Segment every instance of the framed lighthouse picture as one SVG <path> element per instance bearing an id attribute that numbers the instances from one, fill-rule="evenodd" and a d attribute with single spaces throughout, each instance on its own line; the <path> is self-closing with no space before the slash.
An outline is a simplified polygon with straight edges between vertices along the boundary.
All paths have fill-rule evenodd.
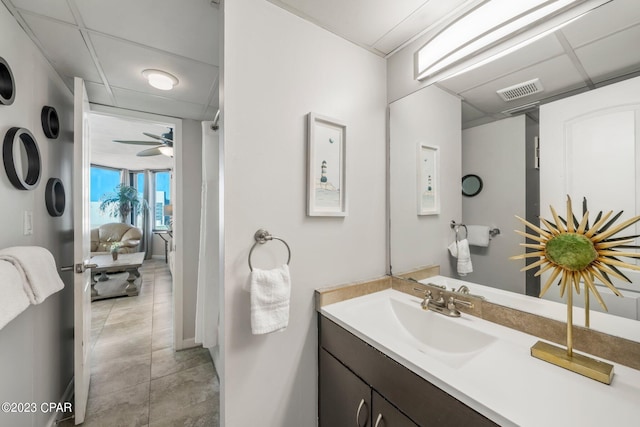
<path id="1" fill-rule="evenodd" d="M 308 141 L 307 216 L 347 216 L 346 162 L 346 125 L 337 120 L 313 113 L 308 113 Z"/>

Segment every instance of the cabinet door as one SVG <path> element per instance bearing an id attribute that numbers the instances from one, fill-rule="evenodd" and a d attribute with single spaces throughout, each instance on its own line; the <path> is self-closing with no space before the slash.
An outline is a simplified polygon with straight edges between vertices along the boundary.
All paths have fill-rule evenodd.
<path id="1" fill-rule="evenodd" d="M 320 349 L 319 389 L 319 427 L 371 427 L 370 411 L 371 407 L 371 388 L 324 349 Z"/>
<path id="2" fill-rule="evenodd" d="M 374 391 L 372 393 L 372 419 L 373 427 L 418 427 L 416 424 L 380 395 Z"/>

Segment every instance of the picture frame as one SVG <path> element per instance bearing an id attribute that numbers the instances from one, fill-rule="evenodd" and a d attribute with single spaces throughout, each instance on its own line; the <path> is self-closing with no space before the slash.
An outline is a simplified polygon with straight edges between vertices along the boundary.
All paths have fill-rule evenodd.
<path id="1" fill-rule="evenodd" d="M 347 216 L 347 182 L 346 178 L 347 166 L 347 146 L 346 125 L 338 120 L 310 112 L 308 118 L 307 195 L 307 216 L 319 216 L 342 217 Z"/>
<path id="2" fill-rule="evenodd" d="M 417 150 L 417 213 L 419 216 L 424 215 L 436 215 L 440 213 L 440 193 L 439 154 L 439 147 L 430 145 L 423 143 L 418 143 Z"/>

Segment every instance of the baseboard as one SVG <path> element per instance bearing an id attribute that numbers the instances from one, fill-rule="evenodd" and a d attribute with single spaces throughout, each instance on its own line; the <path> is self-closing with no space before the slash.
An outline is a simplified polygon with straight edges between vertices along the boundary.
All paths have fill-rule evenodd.
<path id="1" fill-rule="evenodd" d="M 59 402 L 58 403 L 62 404 L 65 402 L 73 402 L 72 398 L 74 391 L 74 377 L 72 377 L 63 394 Z M 47 423 L 46 422 L 46 427 L 55 427 L 60 419 L 66 418 L 72 415 L 71 413 L 57 412 L 53 411 Z"/>
<path id="2" fill-rule="evenodd" d="M 221 363 L 220 358 L 220 349 L 219 345 L 214 346 L 208 349 L 212 359 L 218 379 L 220 379 L 220 374 L 219 374 L 221 366 L 220 363 Z"/>
<path id="3" fill-rule="evenodd" d="M 183 339 L 182 341 L 179 349 L 176 350 L 182 350 L 196 347 L 201 346 L 200 344 L 196 344 L 195 339 L 195 337 L 191 337 L 193 338 Z"/>

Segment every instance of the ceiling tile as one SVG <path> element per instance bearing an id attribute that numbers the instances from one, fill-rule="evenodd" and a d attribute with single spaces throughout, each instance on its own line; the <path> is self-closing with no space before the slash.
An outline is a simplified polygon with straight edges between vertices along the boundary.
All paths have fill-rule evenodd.
<path id="1" fill-rule="evenodd" d="M 471 101 L 474 106 L 490 114 L 496 113 L 552 96 L 558 93 L 584 86 L 584 82 L 570 60 L 567 56 L 560 56 L 513 73 L 487 83 L 483 85 L 461 93 L 462 97 Z M 539 78 L 545 90 L 540 93 L 509 102 L 503 101 L 495 91 L 535 78 Z"/>
<path id="2" fill-rule="evenodd" d="M 551 34 L 523 48 L 480 67 L 453 77 L 438 83 L 440 85 L 456 93 L 460 93 L 482 85 L 495 79 L 517 71 L 532 65 L 551 59 L 564 53 L 565 52 L 555 36 Z"/>
<path id="3" fill-rule="evenodd" d="M 70 23 L 75 24 L 74 18 L 66 2 L 64 1 L 53 1 L 31 0 L 12 0 L 13 5 L 17 8 L 33 13 Z"/>
<path id="4" fill-rule="evenodd" d="M 638 0 L 616 0 L 608 3 L 589 13 L 562 29 L 562 31 L 571 45 L 575 48 L 609 35 L 622 29 L 640 23 L 640 5 Z"/>
<path id="5" fill-rule="evenodd" d="M 182 1 L 168 0 L 72 0 L 76 3 L 87 28 L 181 55 L 213 65 L 219 65 L 219 8 L 211 5 L 210 1 L 202 0 L 196 1 L 190 0 L 186 6 Z"/>
<path id="6" fill-rule="evenodd" d="M 178 101 L 172 99 L 161 97 L 114 87 L 113 90 L 118 107 L 132 109 L 167 116 L 197 120 L 202 120 L 202 113 L 205 104 L 201 104 Z"/>
<path id="7" fill-rule="evenodd" d="M 104 85 L 100 83 L 85 81 L 85 84 L 88 96 L 91 103 L 113 106 L 113 101 L 109 95 Z"/>
<path id="8" fill-rule="evenodd" d="M 373 47 L 386 54 L 391 52 L 402 44 L 435 24 L 453 10 L 468 2 L 468 0 L 432 0 L 427 2 L 418 10 L 399 24 L 397 27 L 393 28 L 375 43 Z"/>
<path id="9" fill-rule="evenodd" d="M 208 104 L 211 86 L 218 73 L 218 68 L 214 66 L 179 58 L 169 54 L 164 54 L 122 41 L 93 34 L 90 37 L 94 46 L 101 65 L 108 77 L 110 86 L 133 90 L 138 92 L 173 98 L 192 103 L 204 105 Z M 159 69 L 170 73 L 178 78 L 179 82 L 170 93 L 151 87 L 143 77 L 141 72 L 145 69 Z"/>
<path id="10" fill-rule="evenodd" d="M 576 54 L 587 73 L 595 83 L 623 74 L 634 72 L 640 70 L 640 49 L 637 48 L 640 41 L 640 24 L 624 31 L 619 32 L 593 43 L 588 44 L 581 48 L 575 50 Z"/>
<path id="11" fill-rule="evenodd" d="M 485 113 L 470 105 L 466 102 L 462 101 L 462 122 L 465 122 L 478 119 L 485 116 Z"/>
<path id="12" fill-rule="evenodd" d="M 41 44 L 47 56 L 51 59 L 53 67 L 61 74 L 70 77 L 78 76 L 90 81 L 102 81 L 96 69 L 93 61 L 79 30 L 66 24 L 61 24 L 56 22 L 31 15 L 25 15 L 24 18 L 38 40 Z"/>
<path id="13" fill-rule="evenodd" d="M 268 0 L 273 3 L 289 9 L 311 21 L 316 23 L 343 37 L 365 46 L 373 46 L 375 42 L 398 24 L 404 19 L 423 5 L 427 0 L 394 0 L 391 7 L 389 0 L 326 0 L 322 1 L 312 0 Z"/>

